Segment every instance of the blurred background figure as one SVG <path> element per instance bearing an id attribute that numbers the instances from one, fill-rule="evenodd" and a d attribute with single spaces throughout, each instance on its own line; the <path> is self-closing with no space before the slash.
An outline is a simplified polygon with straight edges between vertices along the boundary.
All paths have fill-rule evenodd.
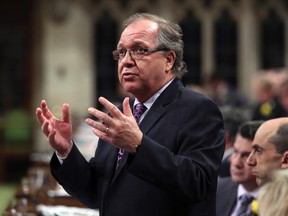
<path id="1" fill-rule="evenodd" d="M 230 176 L 230 157 L 231 155 L 234 151 L 234 144 L 237 132 L 241 124 L 248 120 L 248 117 L 240 110 L 230 107 L 222 107 L 221 110 L 223 116 L 225 133 L 226 141 L 225 149 L 223 157 L 221 166 L 219 172 L 219 176 L 221 177 L 225 177 Z"/>
<path id="2" fill-rule="evenodd" d="M 253 108 L 252 109 L 251 116 L 252 114 L 252 120 L 266 120 L 274 118 L 283 117 L 285 117 L 287 114 L 279 100 L 279 96 L 278 95 L 279 91 L 280 81 L 276 72 L 259 72 L 259 73 L 255 78 L 252 83 L 252 88 L 253 92 L 255 95 L 255 104 Z M 286 80 L 281 80 L 282 82 Z"/>
<path id="3" fill-rule="evenodd" d="M 281 83 L 279 91 L 279 101 L 285 112 L 286 116 L 288 116 L 288 80 L 284 80 L 284 81 L 285 82 Z"/>
<path id="4" fill-rule="evenodd" d="M 216 202 L 216 216 L 238 216 L 240 211 L 241 201 L 244 196 L 251 196 L 250 202 L 246 210 L 245 214 L 242 216 L 247 216 L 251 214 L 250 204 L 257 196 L 258 190 L 258 186 L 256 182 L 256 177 L 252 173 L 251 169 L 246 162 L 249 155 L 252 150 L 252 144 L 256 131 L 262 123 L 262 121 L 247 121 L 240 126 L 238 131 L 234 145 L 234 151 L 230 158 L 231 163 L 230 168 L 231 177 L 219 178 L 218 183 Z"/>
<path id="5" fill-rule="evenodd" d="M 258 196 L 258 206 L 259 216 L 284 216 L 288 215 L 288 204 L 287 206 L 288 200 L 288 169 L 283 169 L 285 170 L 278 170 L 274 172 L 271 179 L 260 188 Z"/>
<path id="6" fill-rule="evenodd" d="M 278 96 L 279 92 L 280 88 L 279 88 L 284 82 L 288 80 L 288 72 L 286 68 L 273 68 L 265 70 L 264 69 L 264 74 L 266 71 L 268 79 L 272 80 L 272 81 L 275 85 L 276 89 L 276 93 Z"/>
<path id="7" fill-rule="evenodd" d="M 248 104 L 249 106 L 249 101 L 247 96 L 242 93 L 234 86 L 230 83 L 226 79 L 221 73 L 222 72 L 214 72 L 206 82 L 205 84 L 206 92 L 207 90 L 209 96 L 215 101 L 218 106 L 223 107 L 236 107 L 237 109 L 244 108 L 242 109 L 247 108 Z"/>

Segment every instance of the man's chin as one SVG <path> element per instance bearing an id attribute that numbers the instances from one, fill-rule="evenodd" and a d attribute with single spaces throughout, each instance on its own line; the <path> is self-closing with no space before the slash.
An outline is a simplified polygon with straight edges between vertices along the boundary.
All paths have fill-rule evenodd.
<path id="1" fill-rule="evenodd" d="M 127 92 L 131 94 L 135 94 L 133 93 L 137 92 L 138 88 L 137 90 L 137 86 L 133 85 L 135 84 L 133 83 L 126 82 L 123 86 L 123 89 Z"/>
<path id="2" fill-rule="evenodd" d="M 240 185 L 243 181 L 243 178 L 238 177 L 234 177 L 232 176 L 231 178 L 233 182 L 240 183 Z"/>

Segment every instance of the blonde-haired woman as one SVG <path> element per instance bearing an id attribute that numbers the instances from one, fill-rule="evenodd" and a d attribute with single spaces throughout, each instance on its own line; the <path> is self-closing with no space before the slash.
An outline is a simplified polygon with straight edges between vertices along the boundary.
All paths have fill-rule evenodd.
<path id="1" fill-rule="evenodd" d="M 262 216 L 284 216 L 288 215 L 288 204 L 287 206 L 288 200 L 288 169 L 286 169 L 276 170 L 270 181 L 266 183 L 260 188 L 258 196 L 259 208 L 259 215 Z"/>

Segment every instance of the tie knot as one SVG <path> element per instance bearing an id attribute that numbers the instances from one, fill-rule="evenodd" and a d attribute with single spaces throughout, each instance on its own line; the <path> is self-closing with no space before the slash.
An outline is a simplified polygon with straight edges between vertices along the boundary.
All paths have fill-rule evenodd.
<path id="1" fill-rule="evenodd" d="M 240 202 L 245 205 L 248 205 L 253 201 L 254 197 L 252 195 L 248 194 L 243 194 L 245 195 L 241 195 L 240 198 Z"/>
<path id="2" fill-rule="evenodd" d="M 249 214 L 251 211 L 252 210 L 248 207 L 254 198 L 252 195 L 248 194 L 243 194 L 245 195 L 241 195 L 239 198 L 240 205 L 237 211 L 236 210 L 236 215 L 239 216 L 245 216 L 249 215 Z"/>
<path id="3" fill-rule="evenodd" d="M 146 110 L 148 108 L 142 103 L 137 103 L 134 108 L 134 110 L 133 115 L 137 123 L 138 123 L 141 116 Z"/>

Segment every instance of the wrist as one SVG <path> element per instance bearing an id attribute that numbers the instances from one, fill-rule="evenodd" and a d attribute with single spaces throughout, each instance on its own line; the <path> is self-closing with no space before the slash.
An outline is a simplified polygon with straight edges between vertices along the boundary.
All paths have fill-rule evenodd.
<path id="1" fill-rule="evenodd" d="M 56 151 L 55 152 L 58 158 L 64 161 L 67 157 L 68 156 L 63 156 Z"/>
<path id="2" fill-rule="evenodd" d="M 132 150 L 131 153 L 132 154 L 136 154 L 139 149 L 140 145 L 141 144 L 137 144 L 135 145 L 134 145 Z"/>
<path id="3" fill-rule="evenodd" d="M 71 139 L 70 144 L 70 145 L 67 150 L 62 152 L 61 150 L 61 152 L 57 150 L 56 151 L 57 156 L 61 159 L 66 159 L 68 156 L 73 146 L 73 142 Z"/>

